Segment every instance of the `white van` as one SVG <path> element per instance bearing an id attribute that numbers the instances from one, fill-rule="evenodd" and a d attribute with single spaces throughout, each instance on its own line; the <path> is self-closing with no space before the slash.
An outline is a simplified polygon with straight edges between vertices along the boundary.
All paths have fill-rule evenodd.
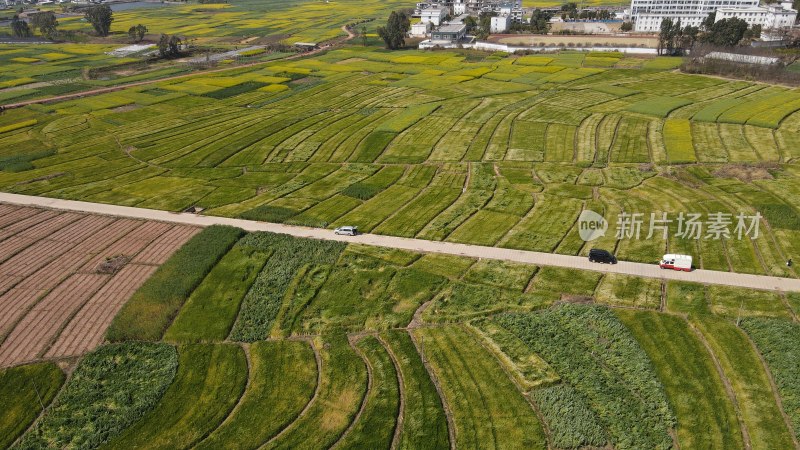
<path id="1" fill-rule="evenodd" d="M 341 226 L 343 227 L 336 228 L 334 231 L 336 235 L 345 235 L 354 236 L 358 234 L 358 227 L 354 226 Z"/>
<path id="2" fill-rule="evenodd" d="M 665 254 L 659 264 L 660 268 L 665 269 L 670 269 L 688 272 L 692 270 L 692 256 L 687 255 L 673 254 Z"/>

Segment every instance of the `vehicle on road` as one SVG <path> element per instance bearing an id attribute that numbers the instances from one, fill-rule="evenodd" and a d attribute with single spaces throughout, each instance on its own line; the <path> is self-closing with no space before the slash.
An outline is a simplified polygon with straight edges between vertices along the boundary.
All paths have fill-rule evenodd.
<path id="1" fill-rule="evenodd" d="M 606 250 L 594 248 L 590 250 L 588 258 L 590 262 L 595 262 L 609 264 L 617 264 L 617 259 L 613 254 Z"/>
<path id="2" fill-rule="evenodd" d="M 670 269 L 688 272 L 692 270 L 692 256 L 688 255 L 672 254 L 665 254 L 659 264 L 660 268 L 665 269 Z"/>
<path id="3" fill-rule="evenodd" d="M 334 231 L 336 235 L 345 235 L 354 236 L 358 234 L 358 227 L 354 226 L 341 226 L 343 227 L 336 228 Z"/>

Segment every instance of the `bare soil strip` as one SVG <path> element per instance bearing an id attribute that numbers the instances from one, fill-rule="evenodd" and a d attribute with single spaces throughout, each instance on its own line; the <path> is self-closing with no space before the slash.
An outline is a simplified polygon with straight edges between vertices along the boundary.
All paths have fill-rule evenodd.
<path id="1" fill-rule="evenodd" d="M 0 219 L 0 367 L 11 366 L 43 358 L 56 359 L 82 355 L 101 344 L 107 327 L 122 306 L 155 270 L 176 250 L 199 231 L 197 227 L 73 212 L 65 212 L 3 204 L 0 210 L 8 214 Z M 119 256 L 130 261 L 115 273 L 100 273 L 97 267 L 108 259 Z M 15 221 L 7 221 L 7 216 L 13 217 Z"/>

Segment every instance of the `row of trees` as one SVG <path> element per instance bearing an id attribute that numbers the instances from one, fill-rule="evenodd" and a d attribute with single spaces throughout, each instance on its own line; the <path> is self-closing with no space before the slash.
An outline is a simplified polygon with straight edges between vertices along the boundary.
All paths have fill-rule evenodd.
<path id="1" fill-rule="evenodd" d="M 58 37 L 58 22 L 54 12 L 49 11 L 28 14 L 28 21 L 23 19 L 18 15 L 14 15 L 10 24 L 12 35 L 20 38 L 31 37 L 36 30 L 47 39 L 52 40 Z M 93 26 L 97 35 L 105 37 L 109 34 L 111 24 L 113 21 L 113 13 L 109 5 L 97 5 L 88 9 L 85 13 L 85 17 L 89 23 Z"/>
<path id="2" fill-rule="evenodd" d="M 749 27 L 746 21 L 736 18 L 724 19 L 716 22 L 715 11 L 705 18 L 700 27 L 688 26 L 682 26 L 680 20 L 674 22 L 670 19 L 664 19 L 661 23 L 658 48 L 659 54 L 665 54 L 675 55 L 684 53 L 686 49 L 692 48 L 696 42 L 700 42 L 723 47 L 730 47 L 738 45 L 743 42 L 758 38 L 762 32 L 760 24 Z"/>
<path id="3" fill-rule="evenodd" d="M 562 5 L 560 9 L 562 20 L 611 20 L 613 17 L 610 11 L 606 9 L 591 10 L 585 9 L 579 11 L 576 2 L 570 2 Z"/>

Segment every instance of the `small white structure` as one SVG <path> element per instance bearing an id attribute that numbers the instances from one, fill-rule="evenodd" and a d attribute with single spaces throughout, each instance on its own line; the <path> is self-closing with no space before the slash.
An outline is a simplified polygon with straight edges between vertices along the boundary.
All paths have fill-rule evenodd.
<path id="1" fill-rule="evenodd" d="M 511 24 L 511 15 L 502 15 L 500 16 L 491 17 L 490 28 L 490 32 L 494 34 L 499 33 L 504 33 L 508 31 Z"/>
<path id="2" fill-rule="evenodd" d="M 457 16 L 460 15 L 465 14 L 467 10 L 467 5 L 465 1 L 466 0 L 455 0 L 453 3 L 453 14 Z"/>
<path id="3" fill-rule="evenodd" d="M 779 63 L 780 59 L 776 57 L 771 57 L 723 52 L 711 52 L 704 56 L 710 59 L 716 59 L 730 61 L 740 63 L 764 65 L 771 65 Z"/>
<path id="4" fill-rule="evenodd" d="M 443 23 L 444 19 L 447 15 L 447 10 L 440 8 L 429 8 L 421 11 L 420 19 L 422 23 L 429 23 L 434 26 L 438 26 Z"/>
<path id="5" fill-rule="evenodd" d="M 797 16 L 797 11 L 791 8 L 791 4 L 782 4 L 780 5 L 770 5 L 766 7 L 734 8 L 718 8 L 715 17 L 715 21 L 719 21 L 725 19 L 738 18 L 747 22 L 749 26 L 759 25 L 764 29 L 774 29 L 791 28 L 795 23 Z"/>
<path id="6" fill-rule="evenodd" d="M 431 29 L 431 23 L 424 23 L 420 22 L 412 25 L 411 27 L 410 36 L 413 37 L 427 37 Z"/>

